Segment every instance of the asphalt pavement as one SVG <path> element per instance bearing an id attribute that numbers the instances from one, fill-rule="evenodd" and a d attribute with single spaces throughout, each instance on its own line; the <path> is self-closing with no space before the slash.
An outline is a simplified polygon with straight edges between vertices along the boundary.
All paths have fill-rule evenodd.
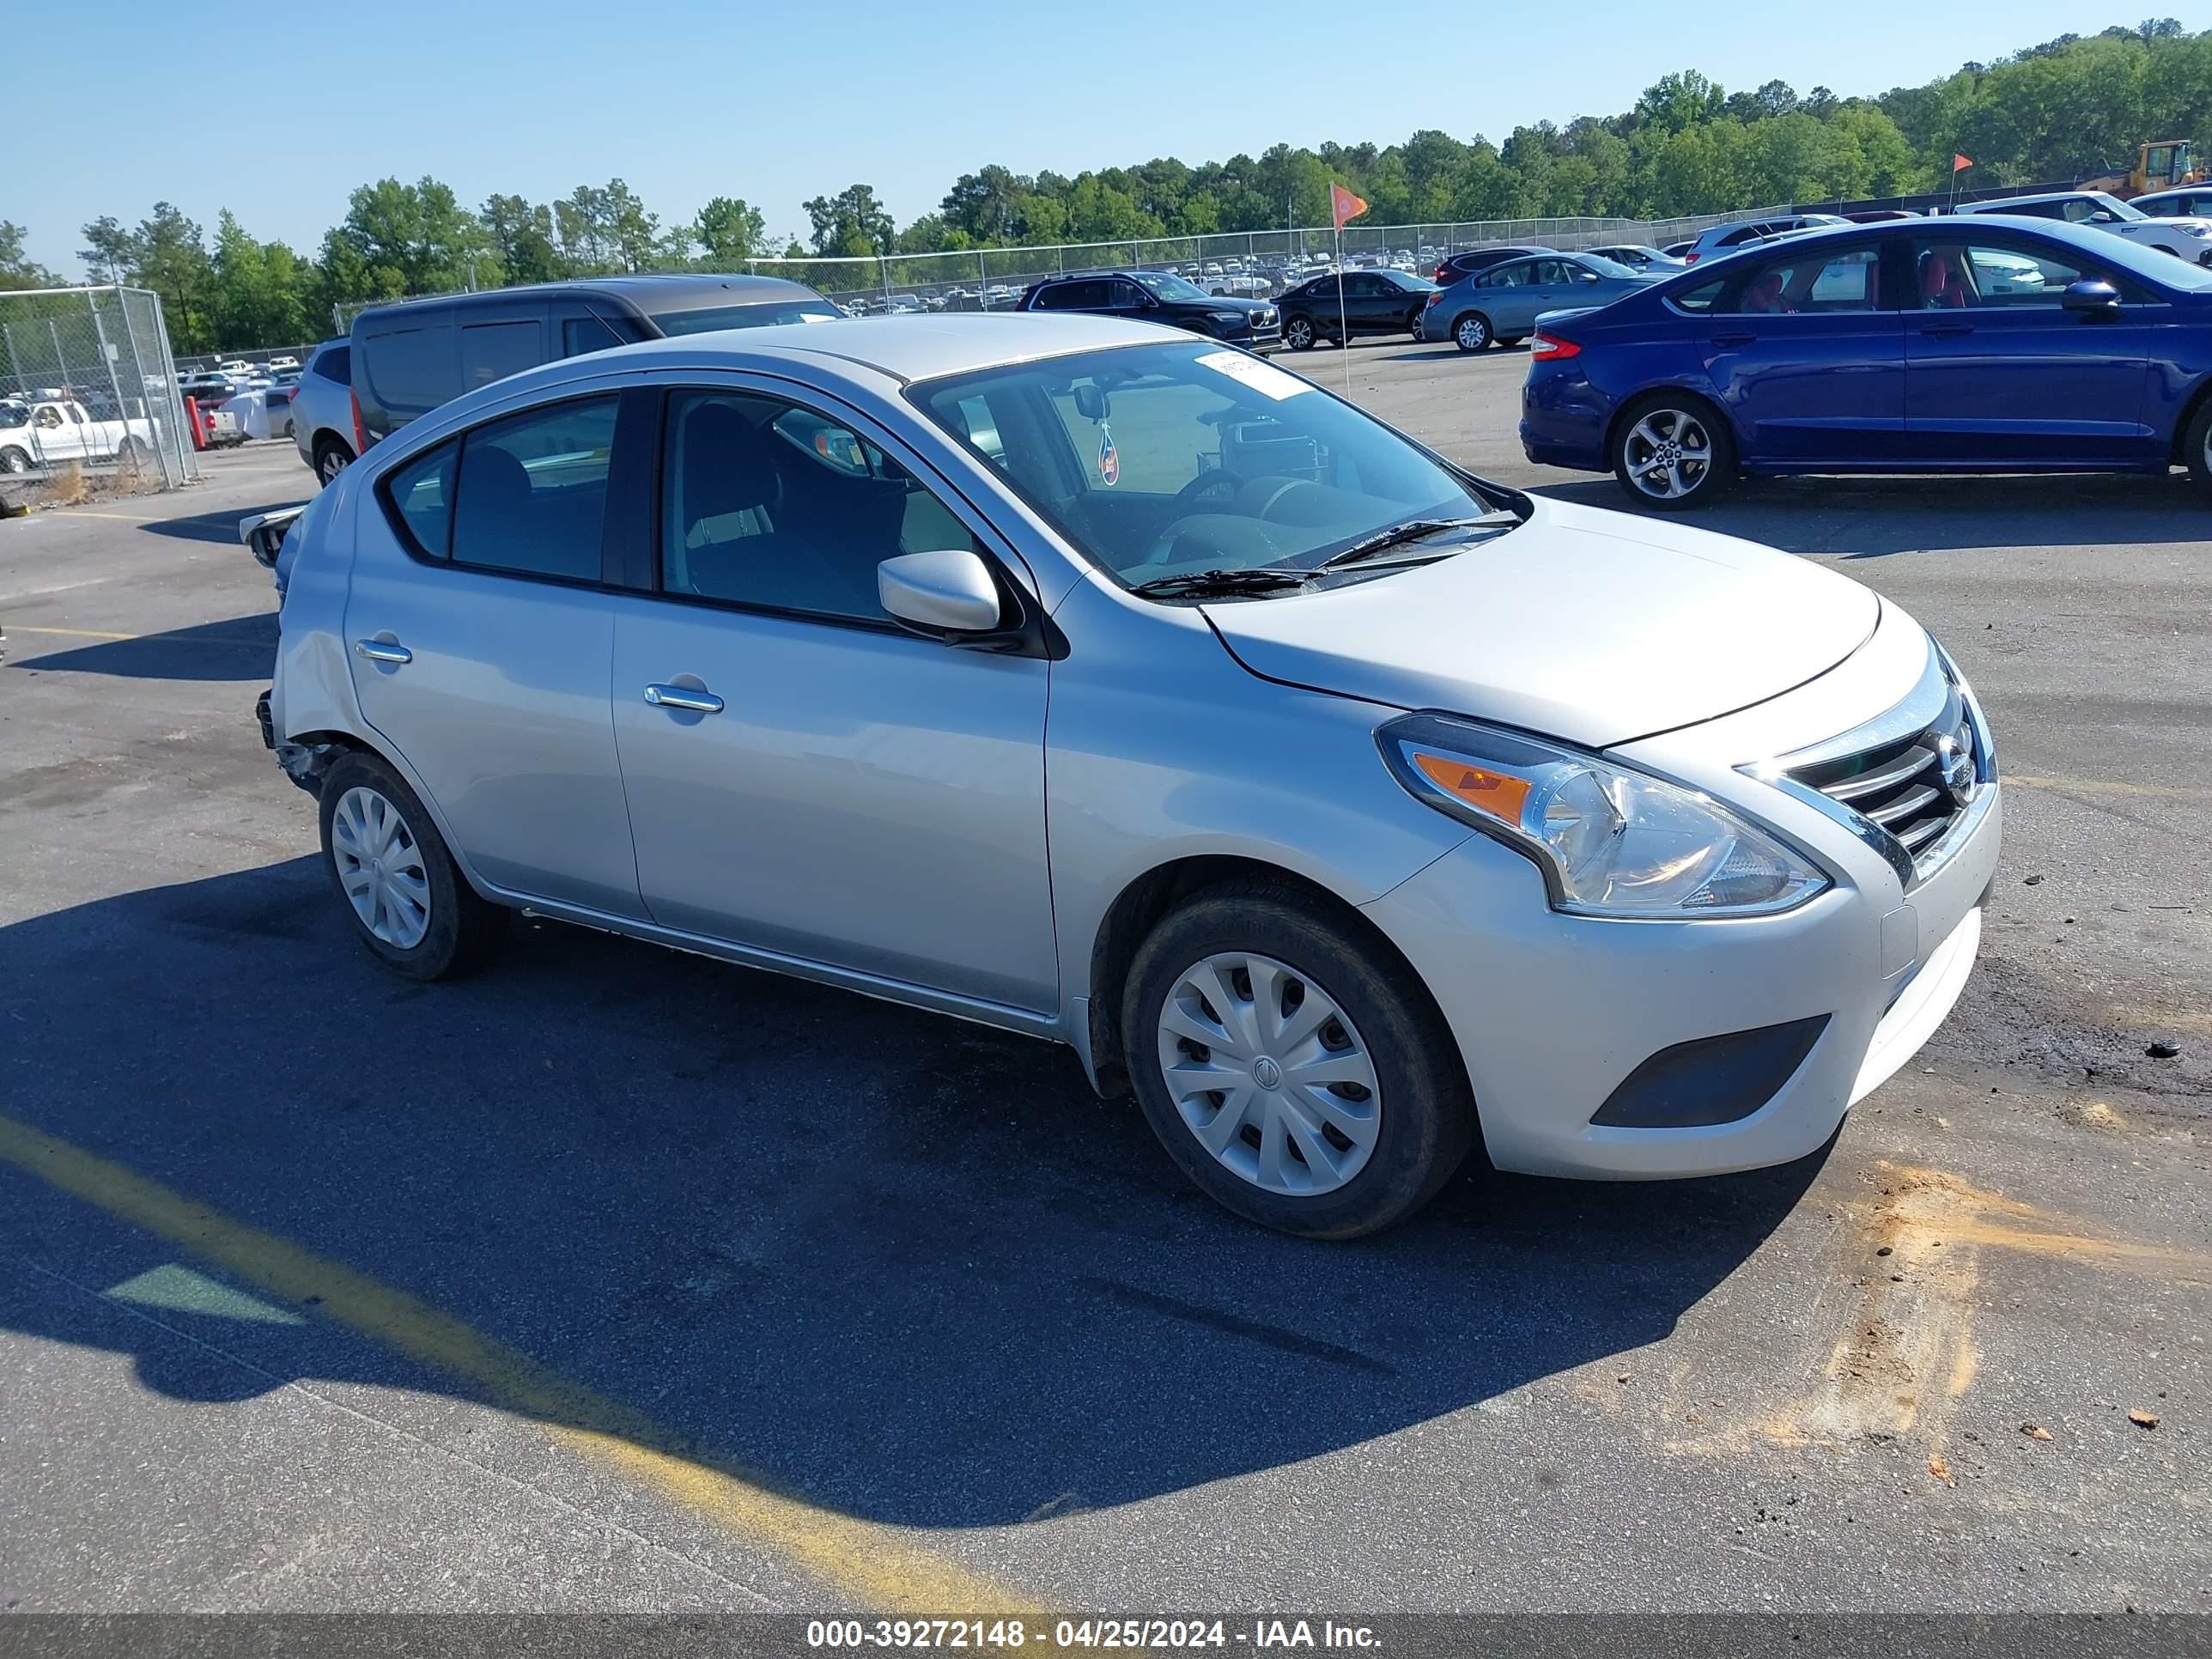
<path id="1" fill-rule="evenodd" d="M 313 807 L 270 764 L 251 716 L 274 650 L 273 594 L 231 529 L 241 514 L 304 498 L 312 481 L 288 445 L 211 459 L 204 487 L 0 522 L 0 1606 L 30 1610 L 907 1609 L 1002 1606 L 1097 1612 L 2212 1610 L 2205 1480 L 2212 1258 L 2206 1105 L 2212 1067 L 2212 506 L 2179 480 L 1807 481 L 1748 487 L 1697 521 L 1817 558 L 1896 599 L 1943 636 L 1983 693 L 2008 779 L 2007 845 L 1977 977 L 1934 1042 L 1811 1160 L 1726 1180 L 1604 1188 L 1469 1173 L 1408 1228 L 1352 1247 L 1294 1243 L 1242 1225 L 1182 1185 L 1131 1106 L 1096 1101 L 1070 1054 L 1011 1036 L 549 924 L 527 927 L 493 972 L 426 988 L 385 976 L 352 942 L 315 862 Z M 1499 480 L 1613 506 L 1615 485 L 1527 465 L 1512 435 L 1522 355 L 1392 344 L 1281 358 Z"/>

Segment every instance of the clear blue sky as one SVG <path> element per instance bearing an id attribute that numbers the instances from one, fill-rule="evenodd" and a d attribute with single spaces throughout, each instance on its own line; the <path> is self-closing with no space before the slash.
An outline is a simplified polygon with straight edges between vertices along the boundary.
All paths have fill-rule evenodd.
<path id="1" fill-rule="evenodd" d="M 106 212 L 132 224 L 165 198 L 208 228 L 228 205 L 254 234 L 312 252 L 356 185 L 385 175 L 442 178 L 471 206 L 497 190 L 542 201 L 620 175 L 666 221 L 688 217 L 714 194 L 740 196 L 763 208 L 773 233 L 804 230 L 803 199 L 868 181 L 902 223 L 933 209 L 957 176 L 988 162 L 1067 173 L 1170 154 L 1193 164 L 1283 143 L 1395 142 L 1423 127 L 1498 140 L 1520 122 L 1620 112 L 1662 72 L 1695 67 L 1732 90 L 1771 80 L 1867 95 L 2047 40 L 2169 10 L 2150 0 L 2024 0 L 1952 7 L 1908 0 L 1684 6 L 1644 0 L 1572 0 L 1541 7 L 1182 0 L 1169 4 L 843 0 L 836 3 L 453 0 L 338 5 L 24 1 L 7 22 L 19 161 L 0 182 L 0 216 L 27 226 L 32 257 L 74 274 L 80 225 Z M 1218 54 L 1176 42 L 1218 40 Z"/>

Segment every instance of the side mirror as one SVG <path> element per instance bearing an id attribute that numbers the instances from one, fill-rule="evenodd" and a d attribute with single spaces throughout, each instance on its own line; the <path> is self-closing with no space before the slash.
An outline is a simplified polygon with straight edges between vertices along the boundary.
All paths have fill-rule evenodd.
<path id="1" fill-rule="evenodd" d="M 2105 210 L 2099 210 L 2091 213 L 2084 222 L 2101 225 L 2118 222 L 2118 216 Z"/>
<path id="2" fill-rule="evenodd" d="M 984 560 L 970 550 L 960 549 L 905 554 L 884 560 L 878 564 L 878 599 L 890 616 L 917 631 L 936 637 L 984 633 L 1000 627 L 1001 602 L 997 584 Z"/>
<path id="3" fill-rule="evenodd" d="M 2061 304 L 2064 310 L 2087 316 L 2109 315 L 2118 313 L 2121 298 L 2112 284 L 2100 280 L 2085 279 L 2072 283 L 2063 291 Z"/>

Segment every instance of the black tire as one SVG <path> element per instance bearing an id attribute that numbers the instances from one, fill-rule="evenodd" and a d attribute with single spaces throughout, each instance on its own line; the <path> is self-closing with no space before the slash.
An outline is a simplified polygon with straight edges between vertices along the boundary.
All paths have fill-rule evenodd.
<path id="1" fill-rule="evenodd" d="M 1477 1134 L 1475 1108 L 1449 1029 L 1420 981 L 1381 943 L 1329 914 L 1307 894 L 1286 884 L 1252 878 L 1224 883 L 1197 894 L 1158 924 L 1138 951 L 1123 992 L 1121 1019 L 1128 1069 L 1140 1108 L 1172 1160 L 1194 1183 L 1234 1213 L 1281 1232 L 1315 1239 L 1349 1239 L 1395 1225 L 1426 1204 L 1463 1164 Z M 1231 1170 L 1200 1143 L 1170 1095 L 1159 1054 L 1158 1020 L 1164 1003 L 1184 973 L 1211 955 L 1244 951 L 1272 958 L 1321 988 L 1344 1011 L 1364 1039 L 1378 1084 L 1380 1119 L 1374 1146 L 1363 1167 L 1335 1189 L 1307 1197 L 1274 1193 Z"/>
<path id="2" fill-rule="evenodd" d="M 1616 420 L 1610 447 L 1615 476 L 1624 491 L 1640 507 L 1662 511 L 1680 511 L 1706 505 L 1723 495 L 1735 481 L 1736 464 L 1732 435 L 1724 416 L 1702 398 L 1677 392 L 1653 392 L 1632 401 Z M 1687 484 L 1678 494 L 1659 495 L 1639 479 L 1658 479 L 1661 471 L 1646 465 L 1650 447 L 1643 434 L 1650 421 L 1664 440 L 1672 433 L 1699 434 L 1701 445 L 1681 441 L 1679 462 L 1667 477 L 1669 484 Z"/>
<path id="3" fill-rule="evenodd" d="M 1282 337 L 1285 343 L 1294 351 L 1311 350 L 1319 336 L 1310 319 L 1302 314 L 1294 314 L 1284 321 Z"/>
<path id="4" fill-rule="evenodd" d="M 2208 454 L 2208 447 L 2212 447 L 2212 398 L 2207 398 L 2197 409 L 2185 428 L 2181 459 L 2192 481 L 2199 486 L 2212 489 L 2212 454 Z"/>
<path id="5" fill-rule="evenodd" d="M 352 450 L 340 440 L 326 434 L 317 441 L 314 451 L 314 466 L 319 486 L 327 487 L 355 459 Z"/>
<path id="6" fill-rule="evenodd" d="M 1424 339 L 1424 318 L 1425 307 L 1413 309 L 1408 315 L 1407 326 L 1413 340 L 1418 343 Z"/>
<path id="7" fill-rule="evenodd" d="M 28 453 L 19 447 L 12 446 L 0 448 L 0 473 L 13 474 L 22 474 L 31 470 L 31 459 Z"/>
<path id="8" fill-rule="evenodd" d="M 379 756 L 356 750 L 332 764 L 322 781 L 319 812 L 323 861 L 332 890 L 360 941 L 385 967 L 410 980 L 432 981 L 480 966 L 494 954 L 505 933 L 510 912 L 478 896 L 459 870 L 428 812 L 404 780 Z M 420 939 L 405 947 L 377 935 L 362 920 L 345 889 L 333 842 L 333 822 L 343 799 L 356 788 L 372 791 L 397 809 L 406 836 L 420 861 L 428 892 L 428 925 Z"/>
<path id="9" fill-rule="evenodd" d="M 1463 352 L 1478 353 L 1488 349 L 1494 339 L 1492 325 L 1486 316 L 1477 310 L 1462 313 L 1454 320 L 1451 337 L 1455 345 Z"/>
<path id="10" fill-rule="evenodd" d="M 118 448 L 116 459 L 118 463 L 137 469 L 143 469 L 152 458 L 152 450 L 135 434 L 126 436 Z"/>

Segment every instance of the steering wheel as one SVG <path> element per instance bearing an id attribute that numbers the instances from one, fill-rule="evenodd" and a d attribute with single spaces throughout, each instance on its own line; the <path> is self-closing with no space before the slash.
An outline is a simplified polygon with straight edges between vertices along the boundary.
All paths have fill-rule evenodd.
<path id="1" fill-rule="evenodd" d="M 1176 500 L 1179 505 L 1194 501 L 1210 492 L 1226 487 L 1232 491 L 1241 488 L 1249 480 L 1224 468 L 1216 467 L 1200 472 L 1176 492 Z"/>
<path id="2" fill-rule="evenodd" d="M 1174 499 L 1179 507 L 1188 507 L 1212 492 L 1225 490 L 1232 495 L 1250 482 L 1241 475 L 1218 467 L 1200 472 L 1177 491 Z M 1188 514 L 1178 514 L 1149 550 L 1142 562 L 1146 567 L 1168 562 L 1175 547 L 1175 530 Z"/>

